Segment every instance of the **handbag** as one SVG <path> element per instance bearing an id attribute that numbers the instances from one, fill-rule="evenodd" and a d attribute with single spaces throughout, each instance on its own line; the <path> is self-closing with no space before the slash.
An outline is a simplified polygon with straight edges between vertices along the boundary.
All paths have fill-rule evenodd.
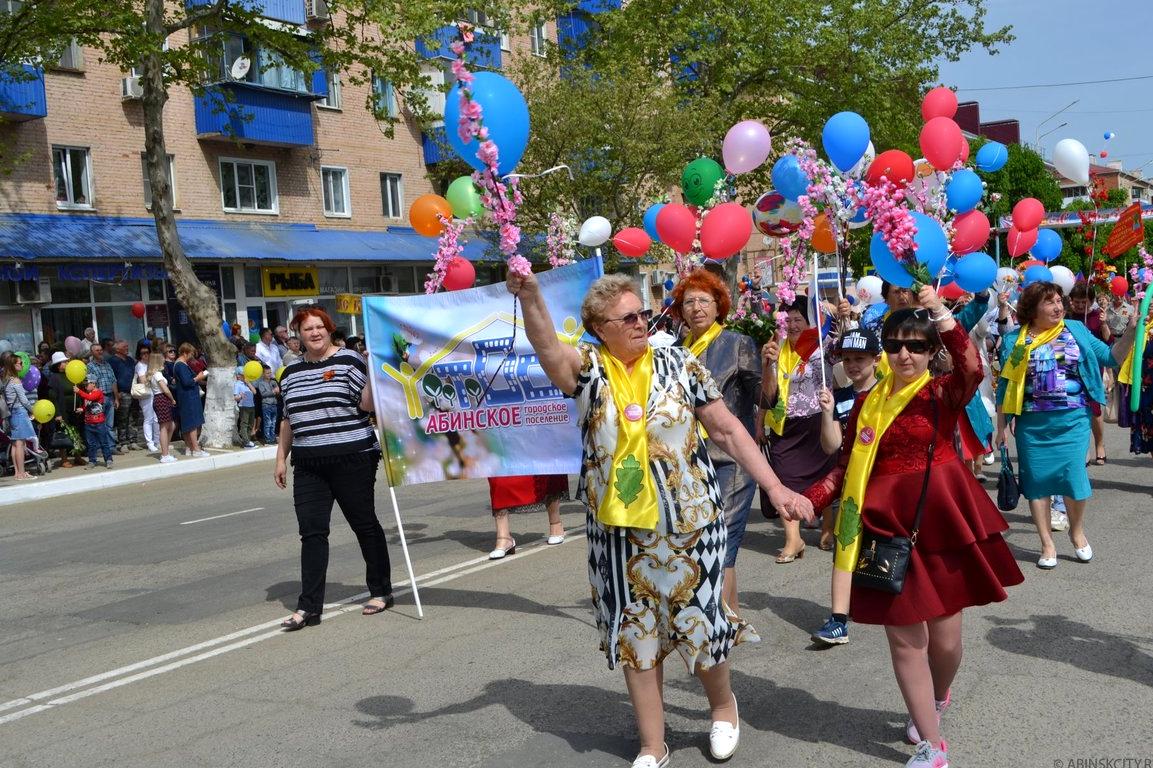
<path id="1" fill-rule="evenodd" d="M 1003 442 L 1000 447 L 1001 468 L 997 485 L 997 504 L 999 509 L 1004 512 L 1014 511 L 1017 507 L 1021 496 L 1019 482 L 1008 454 L 1007 445 Z"/>
<path id="2" fill-rule="evenodd" d="M 928 460 L 910 537 L 876 535 L 862 528 L 861 539 L 861 551 L 852 578 L 852 585 L 899 595 L 903 589 L 912 551 L 916 543 L 920 523 L 924 509 L 934 456 L 938 422 L 938 414 L 935 396 L 930 390 L 930 401 L 932 409 L 934 430 L 928 451 Z"/>
<path id="3" fill-rule="evenodd" d="M 151 387 L 147 384 L 136 379 L 134 379 L 130 390 L 130 396 L 134 399 L 145 399 L 152 395 Z"/>
<path id="4" fill-rule="evenodd" d="M 52 450 L 72 451 L 76 447 L 65 429 L 61 428 L 54 431 L 49 441 L 48 448 Z"/>

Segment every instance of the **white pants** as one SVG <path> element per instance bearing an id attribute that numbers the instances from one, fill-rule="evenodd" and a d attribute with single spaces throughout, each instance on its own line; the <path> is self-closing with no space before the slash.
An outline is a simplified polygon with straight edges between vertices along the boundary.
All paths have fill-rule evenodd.
<path id="1" fill-rule="evenodd" d="M 143 432 L 147 446 L 157 446 L 159 439 L 159 431 L 158 420 L 153 407 L 153 396 L 138 399 L 141 408 L 143 419 Z"/>

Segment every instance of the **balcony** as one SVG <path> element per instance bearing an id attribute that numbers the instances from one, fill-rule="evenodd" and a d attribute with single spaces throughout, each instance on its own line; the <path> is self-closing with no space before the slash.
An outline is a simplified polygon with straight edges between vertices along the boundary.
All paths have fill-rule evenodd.
<path id="1" fill-rule="evenodd" d="M 444 126 L 440 125 L 428 128 L 422 133 L 422 148 L 425 165 L 433 165 L 452 158 L 453 154 L 448 146 Z"/>
<path id="2" fill-rule="evenodd" d="M 42 69 L 25 64 L 22 69 L 27 77 L 16 77 L 0 74 L 0 119 L 17 122 L 43 118 L 47 115 L 44 74 Z"/>
<path id="3" fill-rule="evenodd" d="M 195 97 L 195 121 L 198 138 L 229 140 L 270 146 L 291 147 L 311 146 L 315 143 L 311 102 L 318 94 L 275 89 L 243 81 L 219 82 L 207 87 L 203 93 Z"/>
<path id="4" fill-rule="evenodd" d="M 240 5 L 259 14 L 266 18 L 283 22 L 302 25 L 306 23 L 305 0 L 242 0 Z M 217 0 L 186 0 L 185 5 L 188 9 L 204 6 L 213 5 Z"/>
<path id="5" fill-rule="evenodd" d="M 489 69 L 499 69 L 502 65 L 502 54 L 499 36 L 477 30 L 474 40 L 469 50 L 469 60 L 472 65 Z M 458 28 L 454 25 L 448 25 L 437 29 L 429 39 L 416 41 L 416 52 L 426 59 L 454 59 L 455 57 L 449 46 L 458 36 Z"/>

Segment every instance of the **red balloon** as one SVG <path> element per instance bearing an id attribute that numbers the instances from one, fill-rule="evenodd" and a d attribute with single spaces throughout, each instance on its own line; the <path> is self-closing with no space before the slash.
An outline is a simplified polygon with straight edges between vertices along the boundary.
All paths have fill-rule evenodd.
<path id="1" fill-rule="evenodd" d="M 1110 285 L 1111 292 L 1117 297 L 1121 297 L 1125 296 L 1129 289 L 1129 285 L 1127 279 L 1121 276 L 1116 276 L 1111 280 Z"/>
<path id="2" fill-rule="evenodd" d="M 1022 232 L 1038 228 L 1042 221 L 1045 213 L 1043 204 L 1035 198 L 1024 198 L 1015 204 L 1012 211 L 1012 217 L 1013 225 Z"/>
<path id="3" fill-rule="evenodd" d="M 1100 157 L 1103 159 L 1108 157 L 1108 152 L 1104 150 L 1103 149 L 1100 153 Z"/>
<path id="4" fill-rule="evenodd" d="M 866 175 L 867 182 L 872 185 L 878 185 L 882 176 L 899 187 L 903 188 L 914 178 L 915 174 L 913 159 L 905 152 L 893 149 L 880 153 L 870 165 Z"/>
<path id="5" fill-rule="evenodd" d="M 146 308 L 144 303 L 140 302 L 136 302 L 132 304 L 131 309 L 132 315 L 136 318 L 140 319 L 144 317 L 146 313 Z"/>
<path id="6" fill-rule="evenodd" d="M 685 254 L 689 252 L 696 237 L 696 217 L 688 207 L 677 203 L 671 203 L 665 205 L 658 213 L 656 221 L 656 228 L 661 241 L 678 253 Z"/>
<path id="7" fill-rule="evenodd" d="M 950 249 L 954 254 L 963 255 L 981 250 L 989 240 L 991 227 L 988 218 L 985 213 L 979 210 L 973 210 L 955 217 L 952 223 L 954 231 Z"/>
<path id="8" fill-rule="evenodd" d="M 1034 229 L 1023 231 L 1019 230 L 1015 225 L 1010 227 L 1007 237 L 1008 250 L 1013 257 L 1020 257 L 1029 251 L 1035 244 L 1038 238 L 1038 230 Z"/>
<path id="9" fill-rule="evenodd" d="M 966 293 L 955 281 L 941 287 L 938 291 L 939 297 L 946 300 L 955 300 L 960 298 Z"/>
<path id="10" fill-rule="evenodd" d="M 956 94 L 950 89 L 942 85 L 931 90 L 925 95 L 921 106 L 922 118 L 927 122 L 937 117 L 954 118 L 957 112 L 958 104 Z"/>
<path id="11" fill-rule="evenodd" d="M 448 263 L 442 285 L 446 290 L 451 291 L 470 288 L 475 284 L 476 274 L 474 265 L 466 259 L 460 256 L 455 256 Z"/>
<path id="12" fill-rule="evenodd" d="M 726 259 L 739 252 L 747 243 L 752 231 L 753 224 L 751 214 L 743 205 L 733 202 L 728 202 L 715 207 L 704 217 L 701 228 L 701 243 L 702 251 L 706 257 L 717 260 Z"/>
<path id="13" fill-rule="evenodd" d="M 960 161 L 964 163 L 968 161 L 970 154 L 970 146 L 968 140 L 962 134 L 961 143 L 962 141 Z"/>
<path id="14" fill-rule="evenodd" d="M 632 227 L 622 230 L 614 236 L 613 243 L 617 250 L 627 257 L 636 258 L 644 255 L 649 249 L 652 243 L 651 238 L 643 229 Z"/>
<path id="15" fill-rule="evenodd" d="M 924 157 L 938 171 L 949 171 L 961 156 L 963 135 L 957 123 L 948 117 L 941 116 L 930 119 L 921 130 L 919 143 Z"/>

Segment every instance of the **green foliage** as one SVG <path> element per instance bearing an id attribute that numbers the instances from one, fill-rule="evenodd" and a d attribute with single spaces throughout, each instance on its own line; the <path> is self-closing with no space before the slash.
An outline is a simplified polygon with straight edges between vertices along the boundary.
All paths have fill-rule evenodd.
<path id="1" fill-rule="evenodd" d="M 620 463 L 615 472 L 616 477 L 615 490 L 617 495 L 621 502 L 627 507 L 640 496 L 643 486 L 644 474 L 640 464 L 634 455 L 630 454 Z"/>

